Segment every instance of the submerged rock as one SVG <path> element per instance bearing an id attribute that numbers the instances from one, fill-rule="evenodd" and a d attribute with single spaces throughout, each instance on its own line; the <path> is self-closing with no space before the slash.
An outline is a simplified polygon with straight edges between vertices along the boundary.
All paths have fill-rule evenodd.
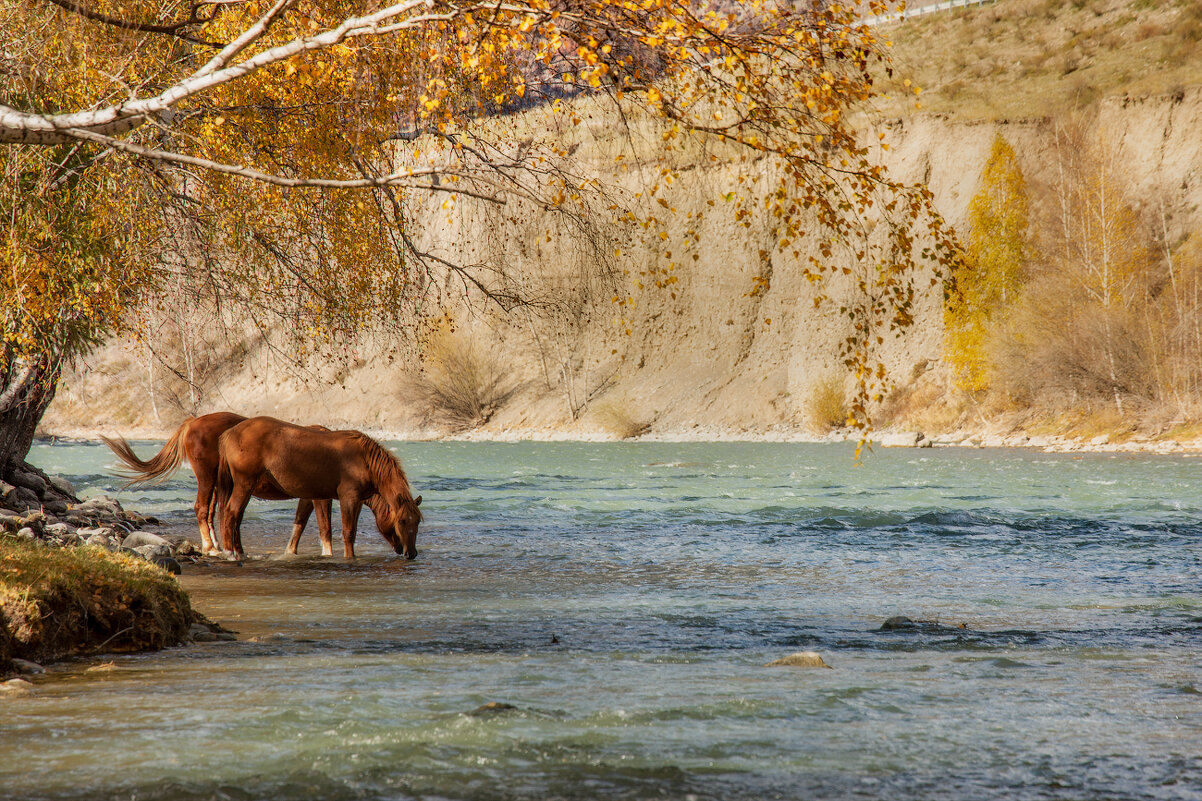
<path id="1" fill-rule="evenodd" d="M 821 668 L 834 669 L 824 661 L 821 655 L 816 652 L 810 651 L 804 651 L 791 654 L 766 664 L 767 667 L 780 666 Z"/>
<path id="2" fill-rule="evenodd" d="M 468 713 L 469 716 L 476 717 L 491 717 L 521 711 L 515 706 L 507 703 L 499 702 L 489 702 Z"/>
<path id="3" fill-rule="evenodd" d="M 27 692 L 32 690 L 34 686 L 30 681 L 20 678 L 15 678 L 0 682 L 0 692 Z"/>
<path id="4" fill-rule="evenodd" d="M 905 616 L 894 616 L 884 620 L 878 631 L 910 631 L 945 632 L 967 630 L 967 625 L 962 623 L 957 626 L 949 626 L 936 621 L 922 620 L 915 620 Z"/>
<path id="5" fill-rule="evenodd" d="M 18 673 L 28 675 L 37 675 L 45 672 L 45 668 L 41 665 L 35 662 L 28 660 L 14 657 L 10 660 L 14 668 Z"/>
<path id="6" fill-rule="evenodd" d="M 236 634 L 210 621 L 193 622 L 188 631 L 188 640 L 199 643 L 203 642 L 236 641 Z"/>

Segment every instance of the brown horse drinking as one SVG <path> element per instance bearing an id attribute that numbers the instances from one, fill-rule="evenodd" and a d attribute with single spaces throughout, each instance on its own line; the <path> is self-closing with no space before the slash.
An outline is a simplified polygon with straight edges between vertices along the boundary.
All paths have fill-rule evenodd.
<path id="1" fill-rule="evenodd" d="M 373 511 L 380 532 L 396 552 L 412 560 L 416 555 L 417 529 L 423 517 L 419 509 L 421 496 L 414 498 L 398 459 L 373 439 L 357 431 L 331 431 L 306 428 L 267 417 L 257 417 L 235 425 L 219 437 L 218 503 L 222 511 L 222 534 L 224 547 L 238 558 L 244 556 L 240 535 L 241 520 L 250 497 L 263 486 L 282 497 L 305 499 L 337 498 L 340 504 L 345 558 L 353 559 L 358 516 L 364 503 Z"/>
<path id="2" fill-rule="evenodd" d="M 212 527 L 216 504 L 215 491 L 219 461 L 218 440 L 222 433 L 248 418 L 229 412 L 217 412 L 186 420 L 176 431 L 158 454 L 145 461 L 138 458 L 125 438 L 100 437 L 122 462 L 137 475 L 126 487 L 164 479 L 179 467 L 185 457 L 188 461 L 197 480 L 197 495 L 194 508 L 202 542 L 203 553 L 207 555 L 220 553 L 212 533 Z M 322 500 L 301 499 L 298 504 L 287 552 L 296 555 L 300 537 L 311 513 L 316 511 L 323 555 L 332 555 L 331 502 L 328 497 Z M 254 495 L 267 500 L 285 500 L 294 497 L 272 493 L 272 486 L 265 484 L 255 488 Z"/>

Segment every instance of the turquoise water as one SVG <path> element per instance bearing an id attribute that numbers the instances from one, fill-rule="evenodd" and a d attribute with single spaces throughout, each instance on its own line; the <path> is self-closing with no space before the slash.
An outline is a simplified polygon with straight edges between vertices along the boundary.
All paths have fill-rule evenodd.
<path id="1" fill-rule="evenodd" d="M 188 567 L 182 579 L 198 608 L 239 632 L 240 642 L 197 645 L 148 654 L 57 665 L 29 695 L 0 697 L 0 796 L 25 799 L 1198 799 L 1202 790 L 1202 460 L 1165 456 L 1059 455 L 1003 450 L 885 450 L 855 468 L 847 446 L 719 443 L 548 444 L 394 443 L 427 513 L 414 563 L 395 557 L 365 515 L 355 564 L 319 557 L 315 532 L 306 534 L 299 559 L 280 560 L 293 512 L 287 503 L 252 502 L 243 541 L 258 561 Z M 115 494 L 129 508 L 161 516 L 172 531 L 191 532 L 192 479 L 185 469 L 161 488 L 119 492 L 107 450 L 85 444 L 37 445 L 31 460 L 91 493 Z M 834 670 L 765 667 L 765 663 L 797 650 L 818 650 Z M 893 614 L 948 624 L 915 632 L 877 630 Z M 471 714 L 489 701 L 515 709 Z"/>

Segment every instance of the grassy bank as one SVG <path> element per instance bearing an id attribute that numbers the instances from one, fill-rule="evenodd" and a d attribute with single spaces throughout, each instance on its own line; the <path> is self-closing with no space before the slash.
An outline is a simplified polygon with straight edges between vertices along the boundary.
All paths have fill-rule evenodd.
<path id="1" fill-rule="evenodd" d="M 156 650 L 183 642 L 196 615 L 186 594 L 171 574 L 139 558 L 91 546 L 75 548 L 53 548 L 0 535 L 0 676 L 10 671 L 12 657 L 43 663 L 86 653 Z"/>

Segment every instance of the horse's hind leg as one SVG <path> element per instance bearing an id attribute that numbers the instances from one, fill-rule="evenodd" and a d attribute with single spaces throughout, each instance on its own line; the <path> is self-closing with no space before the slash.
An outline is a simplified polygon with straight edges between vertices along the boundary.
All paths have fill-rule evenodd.
<path id="1" fill-rule="evenodd" d="M 232 553 L 234 558 L 240 560 L 246 557 L 241 544 L 240 528 L 245 510 L 251 496 L 251 489 L 256 483 L 234 480 L 229 496 L 225 501 L 223 510 L 222 529 L 221 533 L 225 550 Z"/>
<path id="2" fill-rule="evenodd" d="M 332 556 L 332 500 L 326 499 L 312 502 L 316 515 L 319 535 L 321 542 L 323 556 Z"/>
<path id="3" fill-rule="evenodd" d="M 297 505 L 291 537 L 286 549 L 286 554 L 296 555 L 298 551 L 299 541 L 309 518 L 314 509 L 314 502 L 307 499 L 299 499 Z M 321 516 L 319 512 L 318 517 L 319 529 L 321 524 Z"/>
<path id="4" fill-rule="evenodd" d="M 207 555 L 213 555 L 219 553 L 212 527 L 216 502 L 213 481 L 206 482 L 198 478 L 198 490 L 194 508 L 202 543 L 202 554 Z"/>

